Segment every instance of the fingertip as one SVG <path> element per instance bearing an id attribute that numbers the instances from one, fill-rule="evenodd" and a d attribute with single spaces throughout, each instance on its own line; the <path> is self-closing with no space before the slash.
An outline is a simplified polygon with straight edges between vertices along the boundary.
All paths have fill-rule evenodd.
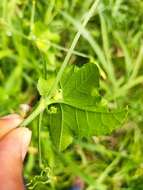
<path id="1" fill-rule="evenodd" d="M 0 144 L 0 151 L 1 159 L 5 160 L 5 158 L 7 158 L 6 162 L 13 162 L 14 164 L 19 163 L 21 164 L 25 157 L 28 149 L 29 143 L 30 145 L 31 135 L 32 133 L 28 128 L 22 127 L 18 128 L 17 128 L 8 133 L 5 137 L 1 139 Z"/>
<path id="2" fill-rule="evenodd" d="M 17 114 L 11 114 L 0 118 L 0 138 L 4 136 L 6 134 L 11 130 L 15 128 L 20 125 L 21 121 L 22 123 L 23 118 Z"/>
<path id="3" fill-rule="evenodd" d="M 21 156 L 22 161 L 23 161 L 25 157 L 28 150 L 28 147 L 30 143 L 32 132 L 28 128 L 24 127 L 20 127 L 16 129 L 15 129 L 9 133 L 8 134 L 4 139 L 6 142 L 7 140 L 7 145 L 8 149 L 12 148 L 12 150 L 9 151 L 13 152 L 14 150 L 15 154 L 19 155 L 20 158 Z M 15 151 L 13 148 L 15 147 Z"/>

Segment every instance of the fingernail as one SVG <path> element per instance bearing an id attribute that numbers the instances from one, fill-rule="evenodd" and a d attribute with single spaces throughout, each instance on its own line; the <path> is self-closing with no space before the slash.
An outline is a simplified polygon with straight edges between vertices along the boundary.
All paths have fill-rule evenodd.
<path id="1" fill-rule="evenodd" d="M 0 120 L 3 119 L 1 120 L 6 119 L 21 119 L 19 120 L 23 119 L 17 114 L 10 114 L 2 117 L 0 117 Z"/>
<path id="2" fill-rule="evenodd" d="M 17 114 L 11 114 L 3 117 L 0 117 L 0 127 L 6 130 L 7 129 L 9 129 L 17 127 L 22 121 L 24 119 Z"/>
<path id="3" fill-rule="evenodd" d="M 30 143 L 32 132 L 27 128 L 23 128 L 22 139 L 22 159 L 24 160 L 25 157 L 28 149 L 28 147 Z"/>

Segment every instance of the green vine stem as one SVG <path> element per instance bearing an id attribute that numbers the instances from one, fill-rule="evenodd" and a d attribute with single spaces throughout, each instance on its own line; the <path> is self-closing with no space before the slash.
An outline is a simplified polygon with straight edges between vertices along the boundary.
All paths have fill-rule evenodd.
<path id="1" fill-rule="evenodd" d="M 67 65 L 68 64 L 74 49 L 76 49 L 75 48 L 80 37 L 82 33 L 80 29 L 75 36 L 72 43 L 70 48 L 68 52 L 60 69 L 58 73 L 54 83 L 52 87 L 48 96 L 49 97 L 44 98 L 42 97 L 39 103 L 39 104 L 35 110 L 26 118 L 22 124 L 22 126 L 26 126 L 36 117 L 49 105 L 50 101 L 51 98 L 56 89 L 58 84 Z M 97 8 L 98 4 L 99 4 L 100 0 L 96 0 L 91 7 L 85 16 L 82 25 L 82 27 L 85 27 L 94 13 Z"/>
<path id="2" fill-rule="evenodd" d="M 43 112 L 41 112 L 39 116 L 38 123 L 38 146 L 39 160 L 39 166 L 41 169 L 43 165 L 42 160 L 41 146 L 41 130 L 42 124 Z"/>

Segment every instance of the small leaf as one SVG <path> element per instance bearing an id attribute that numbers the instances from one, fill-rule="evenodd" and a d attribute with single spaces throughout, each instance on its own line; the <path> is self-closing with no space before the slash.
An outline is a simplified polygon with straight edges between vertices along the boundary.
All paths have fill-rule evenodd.
<path id="1" fill-rule="evenodd" d="M 38 90 L 40 95 L 42 96 L 47 95 L 49 91 L 48 84 L 47 80 L 46 80 L 43 78 L 39 78 L 38 82 L 37 87 Z"/>
<path id="2" fill-rule="evenodd" d="M 44 78 L 40 77 L 38 81 L 37 86 L 38 91 L 41 96 L 45 96 L 48 95 L 49 91 L 51 89 L 51 85 L 52 86 L 54 81 L 54 77 L 50 77 L 49 79 L 45 80 Z"/>

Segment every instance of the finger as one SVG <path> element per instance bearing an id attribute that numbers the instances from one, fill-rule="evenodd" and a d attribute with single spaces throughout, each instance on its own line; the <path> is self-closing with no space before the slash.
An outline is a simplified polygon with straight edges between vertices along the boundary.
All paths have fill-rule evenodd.
<path id="1" fill-rule="evenodd" d="M 29 129 L 25 128 L 18 128 L 13 130 L 4 137 L 0 142 L 0 162 L 1 166 L 0 173 L 0 188 L 1 190 L 10 189 L 20 190 L 24 188 L 23 184 L 22 173 L 23 164 L 22 163 L 25 157 L 31 137 L 31 132 Z"/>
<path id="2" fill-rule="evenodd" d="M 1 117 L 0 120 L 0 139 L 11 130 L 17 127 L 22 121 L 22 117 L 21 117 L 17 114 L 11 114 L 4 117 Z"/>
<path id="3" fill-rule="evenodd" d="M 7 154 L 10 155 L 5 159 L 15 160 L 15 158 L 20 160 L 24 160 L 28 147 L 29 144 L 31 139 L 31 131 L 27 128 L 22 127 L 13 130 L 9 133 L 3 138 L 1 139 L 0 144 L 0 157 Z"/>

